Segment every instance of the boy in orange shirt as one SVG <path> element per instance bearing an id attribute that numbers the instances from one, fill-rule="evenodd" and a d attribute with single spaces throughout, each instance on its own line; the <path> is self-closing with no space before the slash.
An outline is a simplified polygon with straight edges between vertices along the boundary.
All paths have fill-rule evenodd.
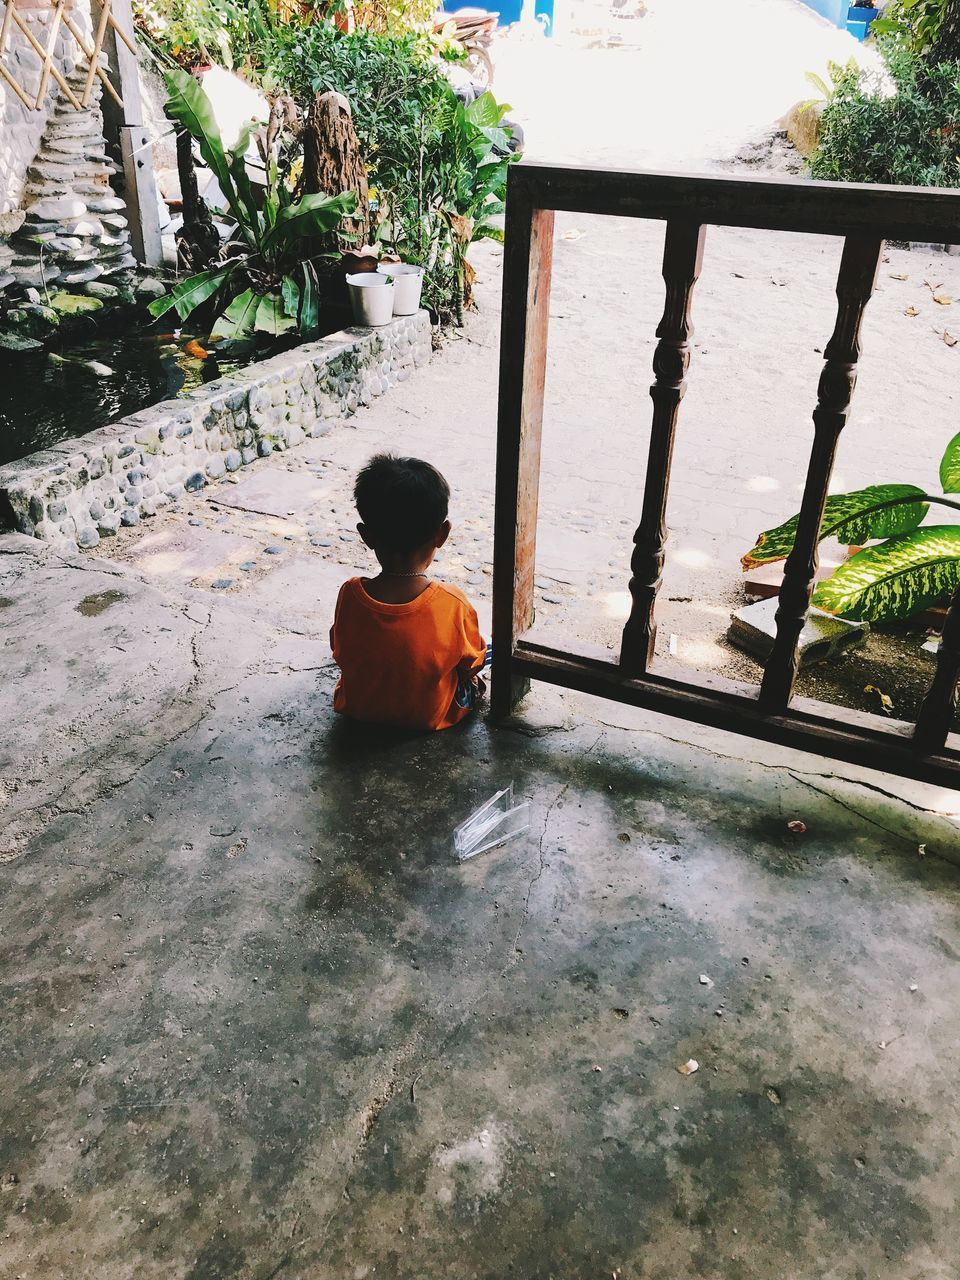
<path id="1" fill-rule="evenodd" d="M 441 474 L 426 461 L 383 454 L 373 457 L 357 476 L 354 494 L 361 521 L 357 530 L 382 567 L 378 577 L 349 579 L 340 589 L 331 636 L 332 653 L 342 672 L 334 696 L 334 710 L 355 719 L 414 729 L 444 729 L 461 721 L 474 709 L 482 688 L 478 675 L 489 660 L 474 608 L 457 588 L 430 580 L 426 573 L 438 549 L 446 542 L 452 527 L 447 517 L 450 488 Z"/>

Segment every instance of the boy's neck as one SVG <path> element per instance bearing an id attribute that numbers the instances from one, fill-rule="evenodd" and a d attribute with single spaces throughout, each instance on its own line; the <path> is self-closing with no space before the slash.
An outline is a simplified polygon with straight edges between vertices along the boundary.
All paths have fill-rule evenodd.
<path id="1" fill-rule="evenodd" d="M 431 584 L 427 571 L 413 570 L 390 570 L 384 567 L 376 578 L 361 579 L 365 592 L 378 602 L 397 604 L 410 603 L 424 593 Z"/>

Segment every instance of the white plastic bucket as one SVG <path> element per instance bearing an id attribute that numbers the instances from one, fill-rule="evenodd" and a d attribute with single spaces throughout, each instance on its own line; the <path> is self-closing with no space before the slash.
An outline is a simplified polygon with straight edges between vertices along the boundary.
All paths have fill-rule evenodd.
<path id="1" fill-rule="evenodd" d="M 386 276 L 377 272 L 348 274 L 346 277 L 355 323 L 362 326 L 379 327 L 390 323 L 394 312 L 394 285 Z"/>
<path id="2" fill-rule="evenodd" d="M 395 287 L 393 308 L 394 315 L 403 316 L 416 314 L 420 307 L 420 301 L 424 272 L 424 268 L 420 265 L 401 263 L 383 263 L 378 268 L 378 273 L 392 279 Z"/>

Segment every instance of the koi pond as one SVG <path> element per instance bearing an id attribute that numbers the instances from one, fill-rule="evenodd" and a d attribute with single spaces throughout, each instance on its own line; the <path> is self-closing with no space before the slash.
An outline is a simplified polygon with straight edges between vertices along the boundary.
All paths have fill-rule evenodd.
<path id="1" fill-rule="evenodd" d="M 60 352 L 55 349 L 2 354 L 0 365 L 0 466 L 68 438 L 80 436 L 165 399 L 172 398 L 273 352 L 261 349 L 227 359 L 207 352 L 188 334 L 152 334 L 139 331 L 126 334 L 72 339 Z"/>

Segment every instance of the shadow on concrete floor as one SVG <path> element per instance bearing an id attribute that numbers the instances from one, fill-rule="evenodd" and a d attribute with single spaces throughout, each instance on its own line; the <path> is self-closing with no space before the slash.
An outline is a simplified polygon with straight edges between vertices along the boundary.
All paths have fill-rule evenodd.
<path id="1" fill-rule="evenodd" d="M 672 741 L 634 712 L 540 691 L 517 726 L 495 731 L 482 721 L 442 735 L 377 737 L 335 722 L 329 707 L 334 672 L 287 667 L 241 675 L 198 723 L 161 748 L 132 778 L 79 813 L 60 812 L 7 868 L 0 937 L 0 1001 L 6 1050 L 0 1062 L 0 1271 L 27 1277 L 339 1278 L 666 1277 L 945 1277 L 956 1273 L 960 1244 L 951 1188 L 957 1186 L 958 870 L 933 855 L 951 851 L 944 823 L 887 795 L 850 786 L 789 752 L 761 764 L 717 734 L 706 747 Z M 511 778 L 534 810 L 529 839 L 458 867 L 451 859 L 452 827 Z M 800 839 L 786 828 L 795 816 L 808 826 Z M 686 1078 L 676 1068 L 693 1057 L 700 1069 Z"/>

